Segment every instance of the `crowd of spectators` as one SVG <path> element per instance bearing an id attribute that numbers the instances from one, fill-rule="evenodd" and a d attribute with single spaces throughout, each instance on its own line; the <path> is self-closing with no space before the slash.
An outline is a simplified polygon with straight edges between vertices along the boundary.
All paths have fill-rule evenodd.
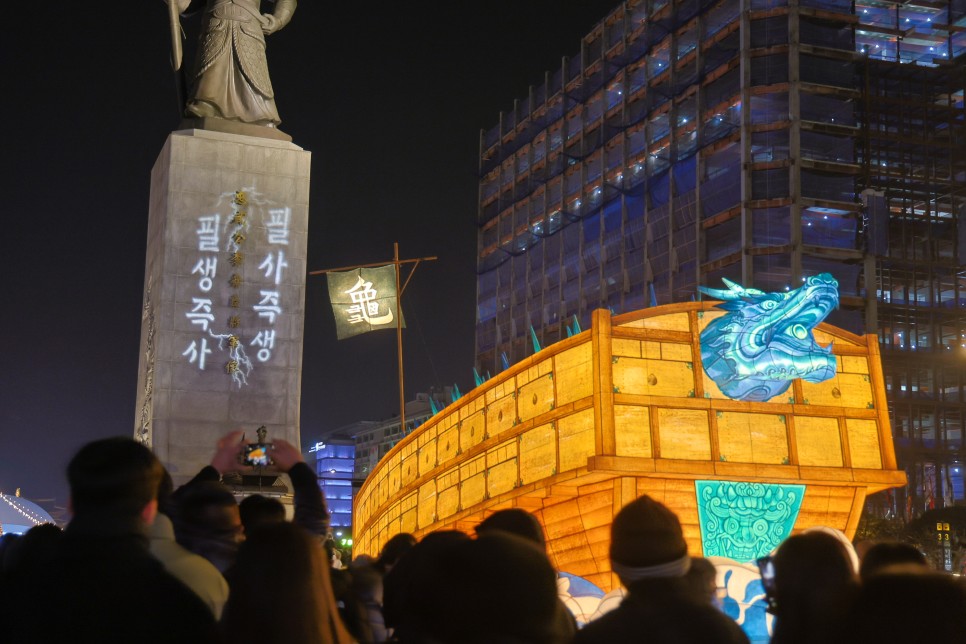
<path id="1" fill-rule="evenodd" d="M 714 563 L 691 554 L 674 510 L 645 495 L 622 507 L 611 526 L 610 566 L 627 592 L 618 606 L 586 624 L 579 624 L 558 595 L 558 574 L 548 556 L 544 529 L 534 515 L 519 508 L 498 509 L 477 526 L 474 534 L 442 529 L 417 539 L 411 534 L 397 534 L 377 553 L 359 555 L 342 565 L 331 553 L 325 504 L 314 475 L 296 447 L 283 441 L 274 442 L 273 461 L 291 480 L 295 507 L 290 514 L 277 499 L 251 494 L 239 502 L 221 476 L 238 468 L 243 436 L 237 431 L 220 440 L 210 465 L 178 489 L 151 450 L 128 438 L 111 438 L 84 445 L 68 465 L 72 517 L 64 531 L 50 523 L 0 540 L 0 601 L 6 637 L 12 642 L 187 642 L 335 644 L 381 642 L 420 644 L 616 644 L 624 642 L 725 644 L 749 642 L 744 630 L 720 609 Z M 768 610 L 774 617 L 771 644 L 814 644 L 938 642 L 966 644 L 966 580 L 932 570 L 922 553 L 903 543 L 874 543 L 858 557 L 850 544 L 828 531 L 809 530 L 789 536 L 766 561 L 774 575 L 767 587 Z"/>

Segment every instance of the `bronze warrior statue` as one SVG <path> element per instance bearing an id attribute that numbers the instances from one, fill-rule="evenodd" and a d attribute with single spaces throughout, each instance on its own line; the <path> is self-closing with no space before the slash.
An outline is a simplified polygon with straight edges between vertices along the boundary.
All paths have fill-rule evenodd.
<path id="1" fill-rule="evenodd" d="M 168 3 L 175 2 L 179 12 L 188 14 L 204 7 L 199 41 L 194 68 L 188 80 L 188 94 L 185 110 L 186 117 L 216 118 L 275 128 L 280 123 L 267 66 L 265 35 L 274 33 L 288 24 L 296 8 L 297 0 L 275 0 L 275 8 L 271 14 L 260 13 L 260 0 L 163 0 Z M 175 47 L 175 68 L 180 64 L 179 41 Z M 181 30 L 175 15 L 172 20 L 172 29 Z M 180 40 L 180 33 L 175 33 L 174 40 Z"/>

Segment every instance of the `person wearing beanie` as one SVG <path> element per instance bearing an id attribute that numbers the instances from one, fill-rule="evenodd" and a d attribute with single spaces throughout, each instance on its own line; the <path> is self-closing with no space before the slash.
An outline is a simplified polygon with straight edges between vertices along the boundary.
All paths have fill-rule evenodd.
<path id="1" fill-rule="evenodd" d="M 521 508 L 507 508 L 498 510 L 489 516 L 476 526 L 475 531 L 478 536 L 484 535 L 496 531 L 514 534 L 533 543 L 546 554 L 547 546 L 542 525 L 535 515 Z M 558 606 L 556 618 L 558 622 L 557 629 L 568 642 L 578 630 L 578 624 L 574 615 L 558 596 Z"/>
<path id="2" fill-rule="evenodd" d="M 576 634 L 574 644 L 619 644 L 623 642 L 693 644 L 748 644 L 748 638 L 736 623 L 706 601 L 687 577 L 691 561 L 680 523 L 676 515 L 664 505 L 647 496 L 642 496 L 623 507 L 612 522 L 610 554 L 612 568 L 628 592 L 620 606 L 588 624 Z"/>

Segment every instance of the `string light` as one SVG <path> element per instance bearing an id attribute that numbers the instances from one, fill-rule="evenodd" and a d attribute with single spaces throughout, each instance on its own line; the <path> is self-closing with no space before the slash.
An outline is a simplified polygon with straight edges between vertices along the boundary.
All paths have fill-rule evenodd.
<path id="1" fill-rule="evenodd" d="M 38 525 L 50 522 L 47 518 L 22 507 L 10 499 L 14 497 L 0 493 L 0 497 L 4 502 L 30 521 L 35 525 Z"/>

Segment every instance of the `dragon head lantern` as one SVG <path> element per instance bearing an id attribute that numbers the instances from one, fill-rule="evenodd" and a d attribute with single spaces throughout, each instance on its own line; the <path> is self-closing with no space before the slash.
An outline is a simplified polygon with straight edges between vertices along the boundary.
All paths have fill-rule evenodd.
<path id="1" fill-rule="evenodd" d="M 828 272 L 806 278 L 801 288 L 785 293 L 768 293 L 755 289 L 747 288 L 723 278 L 728 290 L 699 287 L 700 292 L 723 301 L 716 306 L 727 313 L 710 322 L 700 336 L 702 363 L 704 370 L 726 396 L 742 401 L 765 401 L 786 391 L 794 379 L 801 378 L 811 383 L 823 382 L 836 374 L 836 361 L 831 351 L 833 346 L 822 347 L 816 344 L 812 331 L 839 304 L 838 283 Z"/>

